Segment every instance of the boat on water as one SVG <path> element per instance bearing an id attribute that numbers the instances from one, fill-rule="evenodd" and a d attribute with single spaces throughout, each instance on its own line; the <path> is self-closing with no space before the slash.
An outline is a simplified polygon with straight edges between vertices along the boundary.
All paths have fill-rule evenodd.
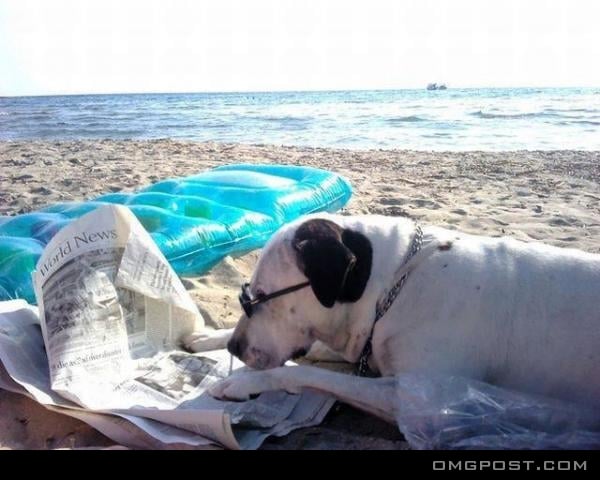
<path id="1" fill-rule="evenodd" d="M 447 88 L 448 87 L 444 84 L 431 83 L 427 85 L 427 90 L 446 90 Z"/>

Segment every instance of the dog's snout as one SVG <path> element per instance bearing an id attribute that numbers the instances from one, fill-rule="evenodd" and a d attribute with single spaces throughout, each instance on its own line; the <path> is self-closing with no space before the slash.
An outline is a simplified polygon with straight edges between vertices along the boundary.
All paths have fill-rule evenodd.
<path id="1" fill-rule="evenodd" d="M 227 350 L 233 355 L 241 359 L 244 351 L 246 349 L 247 343 L 244 338 L 236 338 L 232 337 L 227 344 Z"/>

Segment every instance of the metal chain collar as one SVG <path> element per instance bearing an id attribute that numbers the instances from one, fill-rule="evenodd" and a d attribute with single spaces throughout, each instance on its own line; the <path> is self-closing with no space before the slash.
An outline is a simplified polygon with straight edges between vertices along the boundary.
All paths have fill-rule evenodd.
<path id="1" fill-rule="evenodd" d="M 387 293 L 383 299 L 377 302 L 374 321 L 371 330 L 371 332 L 364 347 L 358 362 L 356 374 L 359 376 L 366 376 L 369 372 L 368 360 L 372 352 L 372 340 L 375 326 L 378 320 L 382 318 L 392 305 L 402 288 L 407 278 L 410 271 L 406 271 L 401 277 Z M 415 235 L 412 241 L 410 249 L 403 263 L 400 268 L 404 267 L 421 249 L 423 242 L 423 232 L 420 226 L 416 224 Z"/>

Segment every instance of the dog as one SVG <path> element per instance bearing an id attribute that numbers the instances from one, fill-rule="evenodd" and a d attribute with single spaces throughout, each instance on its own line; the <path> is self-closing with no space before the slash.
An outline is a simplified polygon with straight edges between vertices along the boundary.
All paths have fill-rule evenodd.
<path id="1" fill-rule="evenodd" d="M 186 346 L 194 352 L 226 345 L 230 352 L 255 370 L 231 376 L 213 385 L 209 392 L 217 398 L 244 400 L 260 392 L 282 389 L 295 394 L 307 387 L 332 394 L 338 399 L 393 423 L 393 398 L 383 398 L 368 386 L 379 379 L 338 373 L 311 366 L 283 366 L 285 362 L 318 347 L 329 349 L 351 364 L 361 361 L 386 382 L 402 372 L 431 373 L 466 377 L 510 389 L 600 407 L 600 255 L 511 239 L 477 236 L 433 226 L 421 227 L 408 218 L 376 216 L 345 216 L 323 214 L 304 217 L 280 229 L 264 247 L 251 280 L 239 296 L 245 311 L 234 330 L 219 332 L 215 338 L 201 333 L 187 337 Z"/>

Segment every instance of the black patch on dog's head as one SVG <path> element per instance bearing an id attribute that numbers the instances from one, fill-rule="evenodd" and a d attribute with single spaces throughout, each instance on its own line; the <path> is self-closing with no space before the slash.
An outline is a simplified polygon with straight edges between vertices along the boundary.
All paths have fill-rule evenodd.
<path id="1" fill-rule="evenodd" d="M 360 233 L 349 229 L 343 229 L 333 222 L 325 219 L 314 219 L 304 223 L 297 229 L 292 244 L 298 256 L 298 265 L 309 280 L 314 293 L 321 304 L 328 308 L 332 308 L 336 301 L 343 302 L 355 302 L 362 296 L 370 275 L 372 264 L 372 246 L 367 237 Z"/>
<path id="2" fill-rule="evenodd" d="M 364 235 L 358 232 L 346 228 L 342 233 L 342 242 L 352 251 L 356 258 L 356 261 L 353 267 L 349 272 L 345 285 L 339 300 L 341 301 L 352 302 L 359 300 L 365 289 L 371 273 L 373 252 L 370 240 Z"/>

